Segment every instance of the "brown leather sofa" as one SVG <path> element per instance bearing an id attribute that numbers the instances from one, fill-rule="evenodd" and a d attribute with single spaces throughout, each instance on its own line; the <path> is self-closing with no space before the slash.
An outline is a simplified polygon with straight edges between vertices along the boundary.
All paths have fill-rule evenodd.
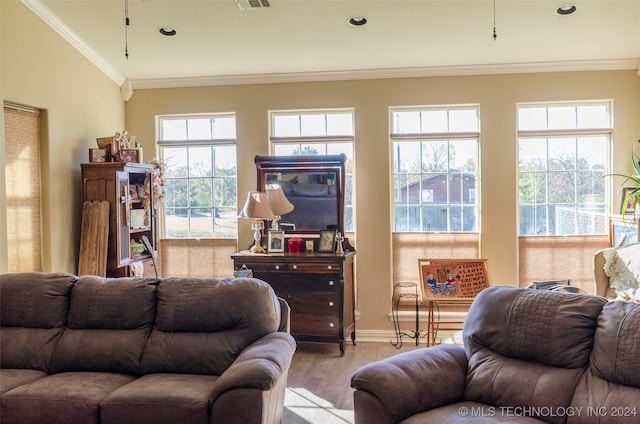
<path id="1" fill-rule="evenodd" d="M 120 278 L 115 279 L 54 273 L 29 273 L 0 275 L 0 420 L 3 424 L 20 423 L 103 423 L 279 423 L 282 417 L 288 369 L 296 344 L 288 331 L 289 307 L 283 300 L 277 298 L 268 283 L 255 279 Z"/>
<path id="2" fill-rule="evenodd" d="M 359 424 L 402 423 L 500 423 L 509 422 L 528 423 L 583 424 L 640 423 L 640 304 L 625 302 L 608 302 L 603 298 L 591 295 L 505 287 L 491 287 L 481 292 L 473 302 L 463 325 L 464 347 L 444 344 L 403 353 L 362 367 L 352 375 L 351 384 L 354 389 L 355 422 Z"/>

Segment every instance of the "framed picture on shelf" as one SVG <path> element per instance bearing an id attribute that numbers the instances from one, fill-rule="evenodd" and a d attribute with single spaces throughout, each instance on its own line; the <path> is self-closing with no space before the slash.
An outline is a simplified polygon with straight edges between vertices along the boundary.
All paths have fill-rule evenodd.
<path id="1" fill-rule="evenodd" d="M 98 138 L 96 139 L 98 148 L 101 149 L 107 149 L 109 156 L 108 162 L 111 161 L 110 158 L 111 153 L 113 153 L 116 149 L 115 150 L 113 146 L 114 144 L 113 136 L 111 137 L 106 137 Z"/>
<path id="2" fill-rule="evenodd" d="M 108 148 L 90 148 L 89 151 L 89 162 L 106 162 L 110 161 L 110 149 Z"/>
<path id="3" fill-rule="evenodd" d="M 423 300 L 435 299 L 458 298 L 465 298 L 472 299 L 481 291 L 490 286 L 488 275 L 486 259 L 418 259 L 419 271 L 422 295 Z"/>
<path id="4" fill-rule="evenodd" d="M 335 247 L 336 230 L 321 230 L 319 239 L 318 244 L 318 252 L 334 253 Z"/>
<path id="5" fill-rule="evenodd" d="M 609 223 L 610 227 L 609 232 L 609 246 L 618 248 L 624 246 L 640 242 L 640 218 L 628 215 L 609 216 Z"/>
<path id="6" fill-rule="evenodd" d="M 118 162 L 130 162 L 139 163 L 140 161 L 140 151 L 138 150 L 133 149 L 129 150 L 123 149 L 117 152 Z"/>
<path id="7" fill-rule="evenodd" d="M 268 249 L 267 249 L 269 253 L 284 253 L 284 231 L 278 230 L 270 230 L 268 234 Z"/>
<path id="8" fill-rule="evenodd" d="M 638 187 L 632 186 L 626 186 L 622 188 L 620 214 L 623 215 L 634 214 L 636 206 L 633 197 L 629 196 L 631 192 L 637 192 Z"/>

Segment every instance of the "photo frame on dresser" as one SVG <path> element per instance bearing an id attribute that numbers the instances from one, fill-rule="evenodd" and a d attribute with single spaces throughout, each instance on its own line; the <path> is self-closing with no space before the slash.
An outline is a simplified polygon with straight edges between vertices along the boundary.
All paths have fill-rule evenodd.
<path id="1" fill-rule="evenodd" d="M 269 253 L 283 253 L 285 250 L 284 231 L 278 230 L 270 230 L 268 233 L 268 249 L 267 249 Z"/>
<path id="2" fill-rule="evenodd" d="M 319 233 L 318 252 L 333 253 L 335 250 L 336 230 L 321 230 Z"/>

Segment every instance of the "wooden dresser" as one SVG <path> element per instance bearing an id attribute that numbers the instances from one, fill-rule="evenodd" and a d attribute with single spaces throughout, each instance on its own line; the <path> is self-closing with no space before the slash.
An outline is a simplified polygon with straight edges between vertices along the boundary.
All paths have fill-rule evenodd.
<path id="1" fill-rule="evenodd" d="M 352 341 L 355 345 L 354 251 L 341 254 L 315 252 L 311 254 L 302 253 L 266 254 L 262 255 L 239 252 L 231 256 L 234 262 L 234 269 L 249 268 L 253 270 L 253 276 L 270 283 L 278 296 L 284 298 L 291 307 L 291 333 L 297 341 L 325 342 L 339 343 L 340 353 L 344 354 L 346 337 L 350 335 Z"/>

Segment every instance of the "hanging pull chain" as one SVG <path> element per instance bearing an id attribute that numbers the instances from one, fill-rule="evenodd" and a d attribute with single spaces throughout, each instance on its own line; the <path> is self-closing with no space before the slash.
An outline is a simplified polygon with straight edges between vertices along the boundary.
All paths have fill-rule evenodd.
<path id="1" fill-rule="evenodd" d="M 496 23 L 496 0 L 493 0 L 493 38 L 495 42 L 497 40 Z"/>
<path id="2" fill-rule="evenodd" d="M 127 60 L 129 56 L 128 51 L 128 27 L 130 23 L 128 11 L 128 0 L 125 0 L 125 57 Z"/>

